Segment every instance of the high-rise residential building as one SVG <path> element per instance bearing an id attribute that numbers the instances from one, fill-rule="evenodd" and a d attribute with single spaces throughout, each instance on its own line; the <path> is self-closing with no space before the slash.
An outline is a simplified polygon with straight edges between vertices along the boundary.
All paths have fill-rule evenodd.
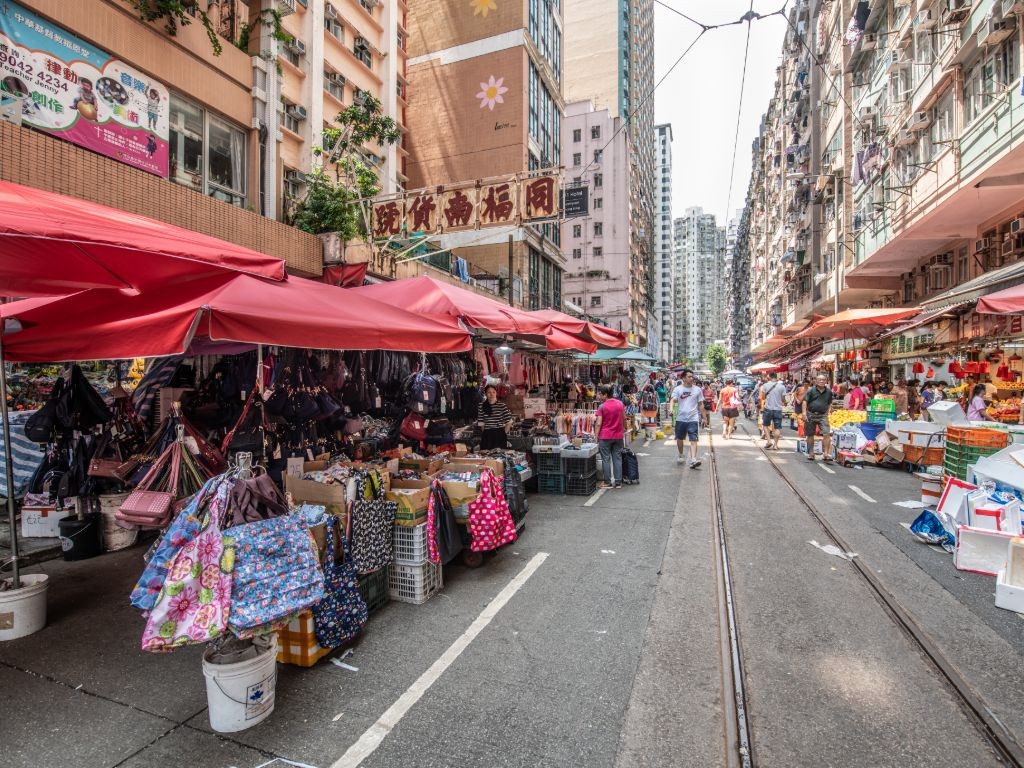
<path id="1" fill-rule="evenodd" d="M 298 18 L 323 11 L 323 0 L 308 3 L 229 0 L 205 4 L 219 55 L 199 22 L 179 27 L 175 36 L 167 34 L 163 21 L 144 22 L 130 4 L 105 0 L 4 0 L 0 5 L 0 34 L 3 38 L 5 65 L 0 67 L 5 97 L 0 112 L 0 179 L 85 199 L 132 213 L 140 214 L 284 258 L 290 271 L 313 276 L 322 273 L 324 251 L 318 238 L 282 223 L 283 168 L 293 142 L 312 143 L 312 135 L 289 135 L 288 123 L 303 113 L 279 109 L 282 86 L 291 89 L 291 65 L 281 58 L 287 55 L 267 19 L 254 23 L 262 8 L 280 8 L 286 29 L 308 28 Z M 376 30 L 402 0 L 388 0 L 370 8 L 345 0 L 351 25 L 386 47 Z M 85 80 L 94 84 L 93 109 L 76 107 Z M 303 106 L 308 124 L 314 98 L 289 89 L 295 106 Z M 374 77 L 386 68 L 379 52 L 369 51 Z M 41 73 L 30 86 L 12 68 Z M 306 54 L 297 69 L 308 79 L 313 64 Z M 344 71 L 365 66 L 353 58 Z M 90 130 L 94 120 L 106 126 L 102 132 Z M 100 75 L 116 71 L 117 78 Z"/>
<path id="2" fill-rule="evenodd" d="M 724 268 L 726 244 L 726 228 L 718 226 L 714 215 L 706 213 L 699 206 L 686 209 L 684 216 L 674 221 L 674 241 L 677 281 L 677 299 L 676 310 L 682 319 L 676 324 L 677 344 L 677 356 L 684 356 L 693 361 L 702 359 L 709 345 L 724 338 L 726 333 Z"/>
<path id="3" fill-rule="evenodd" d="M 654 65 L 653 0 L 564 0 L 566 95 L 568 102 L 591 101 L 597 110 L 607 109 L 612 117 L 624 120 L 630 141 L 629 215 L 630 219 L 629 270 L 621 277 L 637 285 L 631 291 L 634 340 L 643 346 L 647 344 L 647 317 L 656 304 L 650 292 L 656 237 L 654 219 L 657 209 L 655 182 L 657 164 L 653 98 L 646 98 L 654 89 Z"/>
<path id="4" fill-rule="evenodd" d="M 591 316 L 618 330 L 629 331 L 646 324 L 646 316 L 636 312 L 638 284 L 629 278 L 630 260 L 629 180 L 630 174 L 629 135 L 623 128 L 623 119 L 612 117 L 608 109 L 595 110 L 590 101 L 568 104 L 563 125 L 563 144 L 566 161 L 566 185 L 587 185 L 589 194 L 589 213 L 587 217 L 568 219 L 562 225 L 562 236 L 566 255 L 565 294 Z"/>
<path id="5" fill-rule="evenodd" d="M 675 330 L 673 234 L 672 219 L 672 127 L 668 124 L 655 126 L 657 161 L 655 191 L 655 223 L 654 228 L 655 246 L 652 276 L 652 293 L 654 312 L 654 324 L 660 337 L 660 344 L 656 356 L 665 361 L 670 361 L 674 347 Z"/>
<path id="6" fill-rule="evenodd" d="M 727 243 L 724 285 L 727 291 L 726 306 L 727 317 L 725 338 L 728 351 L 735 357 L 749 350 L 750 316 L 750 257 L 749 244 L 750 208 L 749 200 L 747 205 L 737 213 L 736 218 L 730 221 Z"/>
<path id="7" fill-rule="evenodd" d="M 407 19 L 406 0 L 285 0 L 277 5 L 288 12 L 281 24 L 292 40 L 278 45 L 277 65 L 281 71 L 278 108 L 280 136 L 280 174 L 286 210 L 305 194 L 304 177 L 320 159 L 314 157 L 313 147 L 323 147 L 323 129 L 336 124 L 336 116 L 367 93 L 382 102 L 382 113 L 395 119 L 404 135 L 396 146 L 369 145 L 362 148 L 364 160 L 378 172 L 382 194 L 394 193 L 406 186 L 405 118 L 407 101 L 406 61 Z"/>
<path id="8" fill-rule="evenodd" d="M 562 21 L 559 3 L 531 1 L 471 2 L 467 0 L 409 0 L 408 81 L 408 189 L 430 187 L 497 177 L 525 177 L 540 169 L 557 169 L 563 162 L 562 133 Z M 515 304 L 529 308 L 562 308 L 562 273 L 565 265 L 558 222 L 529 226 L 514 226 L 447 234 L 432 239 L 445 251 L 466 261 L 472 279 L 496 286 L 506 296 L 510 286 Z"/>

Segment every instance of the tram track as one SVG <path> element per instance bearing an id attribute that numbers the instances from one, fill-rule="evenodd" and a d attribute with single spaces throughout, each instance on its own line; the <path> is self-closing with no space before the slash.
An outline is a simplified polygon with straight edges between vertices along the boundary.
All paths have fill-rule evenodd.
<path id="1" fill-rule="evenodd" d="M 753 768 L 756 764 L 756 753 L 748 718 L 743 671 L 743 655 L 737 618 L 716 455 L 712 432 L 709 436 L 710 483 L 715 535 L 715 554 L 719 611 L 720 649 L 722 661 L 723 710 L 726 744 L 726 765 L 730 767 Z M 868 586 L 886 613 L 912 642 L 953 695 L 963 711 L 1002 762 L 1017 768 L 1024 768 L 1024 748 L 950 659 L 945 656 L 934 639 L 913 617 L 860 558 L 852 558 L 849 563 Z M 815 522 L 842 552 L 852 549 L 816 505 L 788 476 L 770 453 L 758 444 L 760 451 L 774 471 L 797 498 Z M 740 424 L 745 435 L 757 443 L 744 424 Z"/>

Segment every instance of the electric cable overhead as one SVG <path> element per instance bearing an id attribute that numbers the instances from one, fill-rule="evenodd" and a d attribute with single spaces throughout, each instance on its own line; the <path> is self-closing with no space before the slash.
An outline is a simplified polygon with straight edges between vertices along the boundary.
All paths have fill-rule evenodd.
<path id="1" fill-rule="evenodd" d="M 733 190 L 735 167 L 737 155 L 745 87 L 749 56 L 749 49 L 752 26 L 748 17 L 746 40 L 743 65 L 741 79 L 734 138 L 734 144 L 730 169 L 726 210 L 725 208 L 726 225 L 727 227 L 731 210 L 731 201 Z M 747 16 L 753 13 L 753 0 L 750 0 L 750 9 Z"/>

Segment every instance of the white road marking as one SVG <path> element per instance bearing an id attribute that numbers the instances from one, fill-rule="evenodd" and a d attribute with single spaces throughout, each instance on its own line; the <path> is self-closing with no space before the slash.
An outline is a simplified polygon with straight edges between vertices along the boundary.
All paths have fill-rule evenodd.
<path id="1" fill-rule="evenodd" d="M 346 752 L 342 757 L 332 764 L 331 768 L 356 768 L 377 749 L 386 737 L 408 712 L 484 629 L 539 568 L 548 557 L 549 553 L 539 552 L 529 562 L 484 609 L 469 627 L 396 701 Z"/>
<path id="2" fill-rule="evenodd" d="M 603 554 L 611 554 L 613 555 L 617 553 L 613 550 L 602 549 L 601 552 Z"/>
<path id="3" fill-rule="evenodd" d="M 833 470 L 824 463 L 819 461 L 818 465 L 821 469 L 830 474 L 835 474 L 835 471 Z"/>
<path id="4" fill-rule="evenodd" d="M 871 497 L 859 488 L 859 487 L 852 485 L 847 486 L 856 494 L 866 501 L 870 503 L 877 503 L 876 500 Z"/>
<path id="5" fill-rule="evenodd" d="M 608 489 L 606 485 L 605 487 L 599 488 L 584 504 L 585 507 L 590 507 L 594 505 Z"/>
<path id="6" fill-rule="evenodd" d="M 652 440 L 648 439 L 643 443 L 642 447 L 645 448 L 649 447 L 651 441 Z"/>
<path id="7" fill-rule="evenodd" d="M 674 439 L 669 439 L 665 441 L 664 445 L 667 447 L 671 447 L 676 445 L 676 440 Z"/>

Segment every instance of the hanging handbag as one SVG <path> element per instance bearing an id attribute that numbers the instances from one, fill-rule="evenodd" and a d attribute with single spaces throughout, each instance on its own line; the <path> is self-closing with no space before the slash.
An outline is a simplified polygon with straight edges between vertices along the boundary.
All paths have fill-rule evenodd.
<path id="1" fill-rule="evenodd" d="M 324 564 L 324 597 L 313 609 L 315 635 L 318 645 L 327 648 L 338 648 L 358 636 L 362 631 L 368 619 L 368 608 L 360 592 L 357 573 L 350 557 L 347 535 L 340 527 L 340 518 L 330 515 L 327 529 L 327 546 Z M 336 560 L 338 548 L 340 557 Z"/>
<path id="2" fill-rule="evenodd" d="M 481 474 L 480 492 L 476 500 L 469 503 L 469 529 L 472 539 L 471 548 L 473 552 L 491 551 L 516 540 L 517 536 L 514 522 L 502 489 L 489 468 L 485 468 Z"/>
<path id="3" fill-rule="evenodd" d="M 224 533 L 235 540 L 235 569 L 232 588 L 232 599 L 229 627 L 239 638 L 274 629 L 288 622 L 293 615 L 312 607 L 324 597 L 324 578 L 319 564 L 315 542 L 304 521 L 296 515 L 286 515 L 228 528 Z"/>
<path id="4" fill-rule="evenodd" d="M 402 421 L 400 433 L 401 438 L 411 441 L 418 442 L 422 442 L 426 440 L 428 433 L 429 421 L 423 416 L 417 413 L 410 411 Z"/>
<path id="5" fill-rule="evenodd" d="M 450 562 L 461 553 L 463 546 L 461 532 L 448 496 L 440 480 L 434 480 L 431 485 L 431 490 L 428 506 L 427 525 L 428 557 L 431 562 L 444 565 Z"/>
<path id="6" fill-rule="evenodd" d="M 142 638 L 142 650 L 153 652 L 170 651 L 186 645 L 209 642 L 224 634 L 231 607 L 232 577 L 234 566 L 234 539 L 222 533 L 223 519 L 228 506 L 226 494 L 231 482 L 222 482 L 216 493 L 204 498 L 198 511 L 201 518 L 199 532 L 175 552 L 167 563 L 165 579 L 149 613 Z"/>
<path id="7" fill-rule="evenodd" d="M 24 427 L 24 432 L 27 438 L 33 442 L 40 443 L 50 442 L 57 427 L 57 413 L 58 405 L 65 396 L 65 383 L 63 378 L 57 378 L 54 384 L 48 399 L 41 407 L 26 420 Z"/>
<path id="8" fill-rule="evenodd" d="M 92 457 L 89 463 L 88 474 L 91 477 L 118 479 L 115 473 L 118 468 L 123 462 L 121 455 L 119 444 L 111 439 L 110 432 L 105 432 L 96 442 Z"/>
<path id="9" fill-rule="evenodd" d="M 351 550 L 352 559 L 358 573 L 363 574 L 370 573 L 391 564 L 393 557 L 393 526 L 397 512 L 397 503 L 385 500 L 383 487 L 375 473 L 371 472 L 356 479 L 356 496 L 350 506 L 351 529 L 352 533 Z M 368 480 L 370 496 L 366 496 Z"/>
<path id="10" fill-rule="evenodd" d="M 73 416 L 73 426 L 83 431 L 88 431 L 99 425 L 112 420 L 112 414 L 103 399 L 88 381 L 79 365 L 73 365 L 69 382 L 71 409 Z"/>
<path id="11" fill-rule="evenodd" d="M 129 494 L 115 515 L 118 522 L 126 527 L 164 528 L 170 522 L 181 463 L 181 443 L 175 440 L 163 453 L 136 488 Z M 161 478 L 163 470 L 168 466 L 170 471 Z"/>

